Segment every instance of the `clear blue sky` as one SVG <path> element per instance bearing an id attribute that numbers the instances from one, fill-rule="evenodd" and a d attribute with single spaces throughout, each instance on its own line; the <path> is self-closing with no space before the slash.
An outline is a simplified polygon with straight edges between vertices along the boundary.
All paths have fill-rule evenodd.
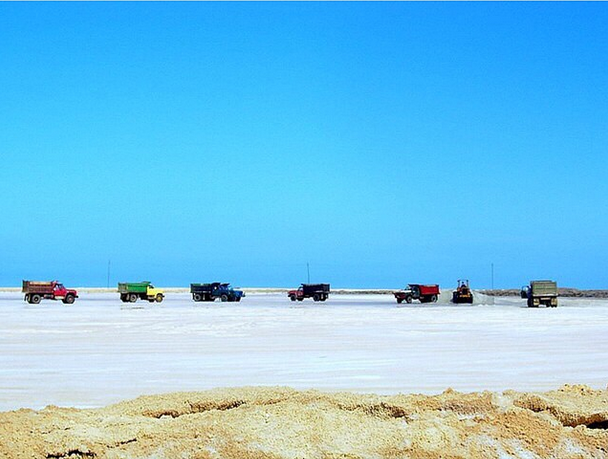
<path id="1" fill-rule="evenodd" d="M 165 286 L 187 285 L 190 281 L 225 280 L 241 286 L 292 286 L 306 280 L 306 263 L 310 261 L 312 281 L 328 281 L 337 287 L 399 287 L 408 282 L 437 282 L 450 288 L 459 277 L 469 277 L 474 287 L 490 286 L 490 265 L 494 262 L 496 287 L 518 287 L 532 278 L 555 278 L 564 286 L 608 288 L 608 5 L 587 3 L 227 3 L 19 3 L 0 3 L 0 285 L 19 285 L 22 278 L 58 278 L 71 285 L 105 286 L 108 259 L 112 260 L 111 282 L 148 279 Z"/>

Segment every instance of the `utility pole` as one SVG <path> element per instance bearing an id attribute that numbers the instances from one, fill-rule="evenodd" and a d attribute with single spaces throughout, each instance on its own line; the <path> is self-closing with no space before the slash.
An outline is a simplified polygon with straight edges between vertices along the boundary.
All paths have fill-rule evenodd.
<path id="1" fill-rule="evenodd" d="M 310 273 L 309 264 L 307 261 L 307 283 L 310 284 Z"/>
<path id="2" fill-rule="evenodd" d="M 491 289 L 494 290 L 494 263 L 491 263 Z"/>
<path id="3" fill-rule="evenodd" d="M 110 276 L 111 260 L 108 260 L 107 271 L 107 287 L 109 290 L 110 280 Z"/>

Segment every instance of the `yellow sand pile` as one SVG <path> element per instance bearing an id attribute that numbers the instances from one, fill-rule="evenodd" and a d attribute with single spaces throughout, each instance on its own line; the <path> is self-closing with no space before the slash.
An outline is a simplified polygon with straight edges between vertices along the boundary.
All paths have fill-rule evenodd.
<path id="1" fill-rule="evenodd" d="M 364 458 L 468 459 L 481 458 L 608 458 L 608 391 L 597 391 L 584 386 L 565 386 L 559 390 L 541 394 L 508 392 L 497 394 L 488 392 L 464 394 L 449 390 L 438 396 L 409 395 L 381 396 L 346 393 L 327 394 L 314 391 L 297 391 L 286 388 L 241 388 L 143 397 L 104 408 L 87 410 L 48 407 L 40 411 L 22 410 L 0 414 L 0 458 L 235 458 L 293 458 L 345 459 Z"/>

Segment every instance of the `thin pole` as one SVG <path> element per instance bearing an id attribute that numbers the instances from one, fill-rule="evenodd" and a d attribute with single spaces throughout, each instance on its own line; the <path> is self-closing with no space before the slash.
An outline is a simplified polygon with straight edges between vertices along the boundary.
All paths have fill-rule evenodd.
<path id="1" fill-rule="evenodd" d="M 111 260 L 108 260 L 107 273 L 107 287 L 109 290 L 110 280 L 110 274 Z"/>
<path id="2" fill-rule="evenodd" d="M 491 266 L 491 289 L 494 290 L 494 263 L 492 263 Z"/>
<path id="3" fill-rule="evenodd" d="M 310 284 L 310 273 L 309 264 L 307 261 L 307 283 Z"/>

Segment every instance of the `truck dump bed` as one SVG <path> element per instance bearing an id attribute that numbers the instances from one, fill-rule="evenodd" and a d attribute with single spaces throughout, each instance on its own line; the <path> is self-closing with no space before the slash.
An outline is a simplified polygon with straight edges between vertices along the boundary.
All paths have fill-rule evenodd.
<path id="1" fill-rule="evenodd" d="M 541 281 L 532 281 L 530 285 L 531 289 L 531 293 L 533 297 L 545 297 L 558 296 L 558 290 L 557 283 L 553 281 L 543 280 Z"/>
<path id="2" fill-rule="evenodd" d="M 147 281 L 137 283 L 118 283 L 118 291 L 121 293 L 146 293 L 147 289 L 151 282 Z"/>
<path id="3" fill-rule="evenodd" d="M 193 293 L 203 293 L 210 292 L 215 289 L 217 289 L 220 285 L 219 281 L 214 283 L 194 283 L 190 284 L 190 292 Z"/>
<path id="4" fill-rule="evenodd" d="M 22 285 L 22 293 L 35 293 L 42 294 L 51 293 L 56 283 L 51 281 L 29 281 L 23 280 Z"/>
<path id="5" fill-rule="evenodd" d="M 330 291 L 330 284 L 302 284 L 302 287 L 304 294 L 309 294 L 321 292 L 325 293 L 329 293 Z"/>
<path id="6" fill-rule="evenodd" d="M 434 284 L 432 285 L 419 285 L 420 293 L 422 295 L 439 295 L 440 291 L 439 289 L 439 285 Z"/>

